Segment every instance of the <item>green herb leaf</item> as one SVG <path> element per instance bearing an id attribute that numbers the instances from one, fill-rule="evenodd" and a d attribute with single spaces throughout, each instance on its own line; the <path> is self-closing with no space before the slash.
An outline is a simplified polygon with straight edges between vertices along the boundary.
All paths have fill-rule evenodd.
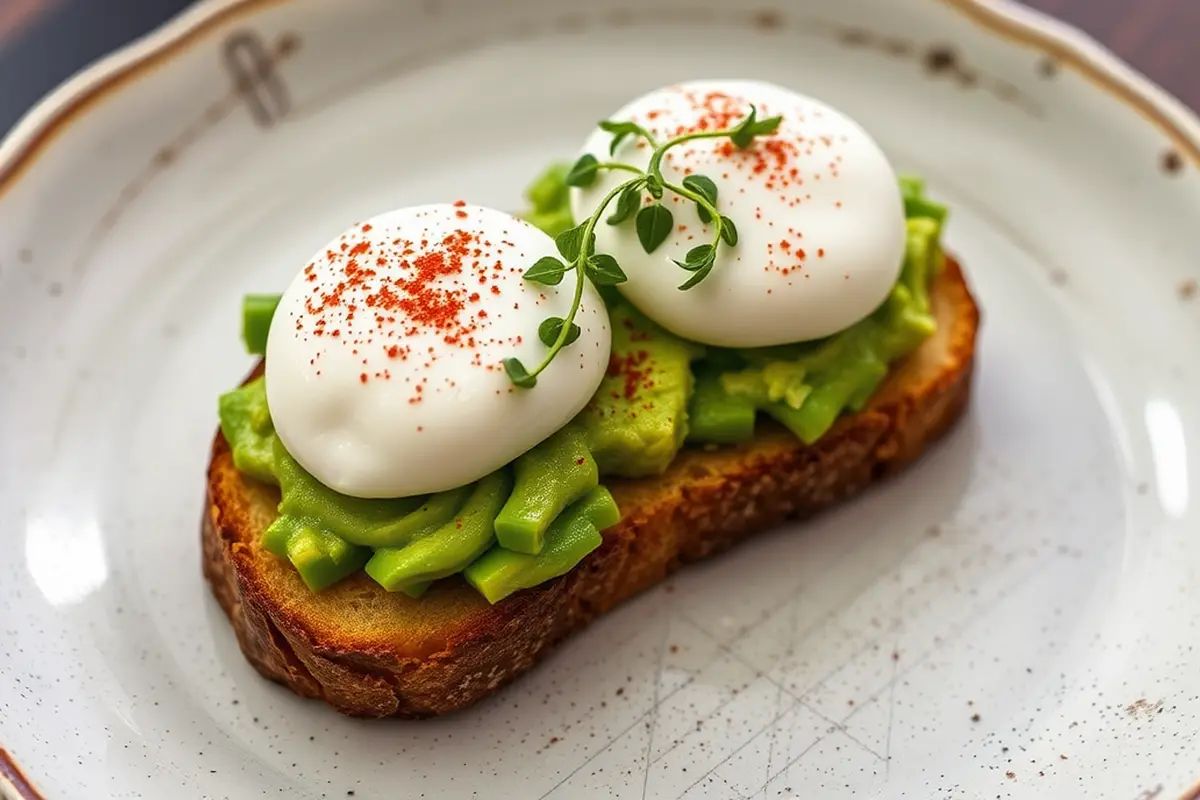
<path id="1" fill-rule="evenodd" d="M 776 116 L 764 120 L 758 121 L 753 128 L 753 133 L 757 136 L 772 135 L 777 131 L 782 121 L 782 116 Z"/>
<path id="2" fill-rule="evenodd" d="M 540 259 L 523 274 L 524 279 L 547 285 L 558 285 L 562 280 L 563 276 L 570 267 L 550 255 Z"/>
<path id="3" fill-rule="evenodd" d="M 721 239 L 730 247 L 734 247 L 738 244 L 739 238 L 738 231 L 733 221 L 729 217 L 721 216 Z"/>
<path id="4" fill-rule="evenodd" d="M 516 358 L 507 358 L 503 360 L 503 365 L 506 373 L 509 378 L 516 386 L 527 389 L 536 386 L 537 381 L 536 376 L 530 375 L 521 361 Z"/>
<path id="5" fill-rule="evenodd" d="M 700 194 L 711 203 L 715 205 L 718 195 L 718 190 L 716 185 L 709 177 L 699 174 L 692 174 L 684 178 L 682 183 L 684 187 Z"/>
<path id="6" fill-rule="evenodd" d="M 693 288 L 707 278 L 713 268 L 713 264 L 711 263 L 706 266 L 694 272 L 691 278 L 677 288 L 681 291 L 686 291 Z"/>
<path id="7" fill-rule="evenodd" d="M 696 271 L 712 265 L 715 259 L 716 251 L 715 247 L 709 243 L 692 248 L 688 253 L 685 261 L 681 262 L 677 260 L 673 260 L 675 264 L 684 269 L 690 271 Z"/>
<path id="8" fill-rule="evenodd" d="M 565 320 L 559 317 L 549 317 L 540 324 L 538 330 L 539 338 L 546 347 L 553 347 L 561 333 Z M 572 321 L 563 347 L 573 344 L 580 336 L 582 329 Z"/>
<path id="9" fill-rule="evenodd" d="M 672 213 L 662 204 L 657 203 L 643 208 L 637 214 L 636 223 L 638 238 L 647 254 L 653 253 L 666 239 L 672 230 L 674 222 Z"/>
<path id="10" fill-rule="evenodd" d="M 709 203 L 715 205 L 718 193 L 716 184 L 707 176 L 696 174 L 687 176 L 683 181 L 684 187 L 703 196 Z M 712 216 L 708 209 L 697 201 L 697 214 L 702 223 L 707 224 L 711 222 Z"/>
<path id="11" fill-rule="evenodd" d="M 618 199 L 616 208 L 613 214 L 608 217 L 607 221 L 608 225 L 619 225 L 634 215 L 641 203 L 641 188 L 637 182 L 633 182 L 622 192 Z"/>
<path id="12" fill-rule="evenodd" d="M 749 113 L 742 120 L 733 130 L 730 135 L 731 141 L 738 147 L 743 149 L 749 146 L 755 137 L 750 128 L 757 122 L 757 111 L 754 105 L 751 105 Z"/>
<path id="13" fill-rule="evenodd" d="M 758 121 L 756 108 L 751 104 L 750 112 L 736 127 L 731 133 L 730 137 L 732 142 L 738 147 L 742 149 L 748 148 L 756 136 L 769 135 L 775 133 L 782 121 L 782 116 L 777 116 Z"/>
<path id="14" fill-rule="evenodd" d="M 599 123 L 598 126 L 603 131 L 615 134 L 621 133 L 628 134 L 637 134 L 641 132 L 640 126 L 633 122 L 629 121 L 620 121 L 606 120 Z"/>
<path id="15" fill-rule="evenodd" d="M 629 280 L 614 257 L 608 254 L 595 254 L 589 259 L 586 270 L 587 277 L 597 286 L 614 286 L 625 282 Z"/>
<path id="16" fill-rule="evenodd" d="M 559 252 L 570 264 L 578 260 L 582 247 L 583 239 L 583 232 L 587 223 L 583 223 L 560 234 L 555 239 L 555 243 Z"/>
<path id="17" fill-rule="evenodd" d="M 646 187 L 648 192 L 654 199 L 658 200 L 662 199 L 664 192 L 664 188 L 660 180 L 653 175 L 646 175 Z"/>
<path id="18" fill-rule="evenodd" d="M 601 130 L 614 134 L 610 144 L 610 155 L 614 155 L 622 141 L 629 136 L 638 136 L 642 135 L 642 130 L 637 124 L 630 122 L 604 121 L 599 124 Z"/>
<path id="19" fill-rule="evenodd" d="M 571 168 L 566 177 L 566 185 L 576 187 L 586 187 L 595 182 L 598 172 L 598 160 L 590 154 L 585 154 L 579 158 Z"/>

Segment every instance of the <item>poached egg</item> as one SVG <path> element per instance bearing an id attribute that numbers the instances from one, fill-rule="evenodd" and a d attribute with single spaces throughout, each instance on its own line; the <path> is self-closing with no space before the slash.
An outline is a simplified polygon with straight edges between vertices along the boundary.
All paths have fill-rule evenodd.
<path id="1" fill-rule="evenodd" d="M 853 120 L 819 101 L 770 83 L 745 80 L 698 80 L 649 92 L 615 112 L 610 120 L 638 122 L 661 143 L 680 134 L 734 128 L 754 106 L 760 120 L 781 114 L 782 122 L 775 134 L 760 137 L 742 151 L 726 137 L 688 141 L 668 151 L 661 168 L 666 181 L 679 185 L 687 175 L 706 175 L 718 187 L 717 210 L 735 223 L 740 238 L 736 247 L 720 246 L 713 272 L 688 292 L 677 288 L 691 276 L 671 260 L 684 261 L 689 249 L 712 242 L 712 229 L 700 221 L 694 203 L 667 190 L 661 202 L 672 212 L 674 225 L 666 241 L 651 254 L 644 252 L 632 220 L 617 226 L 599 223 L 595 250 L 613 255 L 629 278 L 618 289 L 646 315 L 676 334 L 701 343 L 727 347 L 761 347 L 811 340 L 838 333 L 867 316 L 883 302 L 900 274 L 906 237 L 904 205 L 893 168 L 877 143 Z M 646 168 L 653 151 L 643 138 L 627 137 L 610 157 L 611 134 L 596 128 L 580 153 Z M 630 177 L 626 171 L 603 170 L 592 186 L 571 189 L 571 209 L 577 222 L 589 217 L 606 194 Z M 643 191 L 643 206 L 652 201 Z"/>
<path id="2" fill-rule="evenodd" d="M 581 329 L 579 339 L 559 353 L 531 390 L 515 388 L 502 367 L 502 359 L 515 356 L 532 368 L 548 352 L 537 333 L 546 316 L 567 317 L 574 289 L 573 274 L 556 287 L 525 281 L 521 275 L 541 257 L 558 255 L 553 239 L 527 223 L 494 209 L 458 203 L 419 206 L 388 212 L 346 230 L 317 253 L 285 291 L 273 319 L 266 348 L 266 392 L 276 432 L 291 455 L 321 483 L 343 494 L 367 499 L 412 496 L 460 487 L 500 468 L 566 425 L 588 402 L 603 379 L 612 343 L 607 311 L 597 291 L 588 282 L 576 320 Z"/>

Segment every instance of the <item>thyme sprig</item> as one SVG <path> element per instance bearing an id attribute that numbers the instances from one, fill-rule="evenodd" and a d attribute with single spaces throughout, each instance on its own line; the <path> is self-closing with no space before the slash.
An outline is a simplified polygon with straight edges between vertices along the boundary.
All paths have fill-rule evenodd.
<path id="1" fill-rule="evenodd" d="M 712 226 L 712 242 L 691 248 L 682 260 L 672 259 L 675 264 L 690 274 L 678 288 L 687 292 L 705 280 L 713 270 L 720 246 L 735 247 L 739 238 L 735 223 L 717 209 L 718 189 L 713 179 L 701 174 L 689 174 L 679 184 L 666 180 L 661 168 L 668 151 L 691 140 L 727 138 L 739 149 L 749 148 L 757 136 L 771 135 L 780 127 L 781 116 L 759 120 L 754 105 L 736 126 L 725 130 L 687 132 L 660 143 L 649 130 L 631 121 L 603 121 L 598 127 L 612 135 L 609 152 L 611 158 L 627 138 L 643 139 L 653 149 L 646 169 L 618 161 L 602 161 L 587 153 L 576 161 L 566 176 L 566 185 L 583 189 L 593 185 L 602 171 L 628 172 L 634 176 L 611 189 L 585 221 L 556 237 L 555 244 L 562 259 L 551 256 L 541 258 L 524 273 L 524 279 L 547 285 L 558 285 L 568 272 L 574 272 L 576 282 L 571 306 L 566 318 L 550 316 L 539 325 L 538 336 L 549 351 L 531 371 L 516 357 L 504 359 L 503 365 L 510 380 L 519 387 L 531 388 L 560 351 L 578 339 L 581 330 L 575 321 L 582 299 L 585 279 L 597 286 L 616 286 L 628 279 L 613 255 L 595 252 L 596 229 L 615 200 L 615 210 L 603 221 L 615 227 L 632 219 L 641 246 L 648 255 L 664 244 L 674 226 L 674 214 L 661 202 L 667 192 L 694 202 L 701 223 Z M 644 206 L 643 192 L 653 201 Z"/>

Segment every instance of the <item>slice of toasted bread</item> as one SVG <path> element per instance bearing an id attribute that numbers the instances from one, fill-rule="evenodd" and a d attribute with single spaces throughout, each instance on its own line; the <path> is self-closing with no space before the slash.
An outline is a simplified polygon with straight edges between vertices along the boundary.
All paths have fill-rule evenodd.
<path id="1" fill-rule="evenodd" d="M 607 482 L 623 514 L 620 524 L 604 532 L 604 544 L 569 574 L 491 606 L 459 578 L 439 582 L 420 600 L 388 593 L 361 573 L 317 595 L 308 590 L 292 567 L 263 549 L 258 540 L 277 512 L 278 490 L 243 477 L 235 470 L 227 444 L 218 432 L 208 472 L 208 509 L 202 526 L 204 571 L 221 606 L 230 617 L 244 654 L 263 675 L 286 685 L 302 696 L 323 699 L 343 713 L 361 716 L 423 717 L 448 713 L 473 703 L 530 668 L 555 645 L 618 603 L 659 582 L 682 564 L 704 558 L 785 519 L 807 516 L 851 496 L 913 461 L 960 417 L 968 402 L 979 313 L 957 263 L 950 261 L 931 289 L 939 330 L 903 362 L 898 363 L 866 410 L 844 417 L 815 446 L 805 446 L 785 430 L 767 424 L 751 444 L 714 451 L 684 450 L 664 476 L 644 480 Z"/>

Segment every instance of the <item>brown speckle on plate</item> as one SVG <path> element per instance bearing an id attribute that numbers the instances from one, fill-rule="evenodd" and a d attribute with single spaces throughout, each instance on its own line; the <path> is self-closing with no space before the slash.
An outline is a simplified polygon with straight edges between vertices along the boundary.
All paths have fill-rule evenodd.
<path id="1" fill-rule="evenodd" d="M 1178 294 L 1181 300 L 1185 301 L 1189 301 L 1195 298 L 1200 291 L 1200 283 L 1195 279 L 1187 279 L 1180 283 L 1178 287 Z"/>
<path id="2" fill-rule="evenodd" d="M 275 51 L 278 57 L 284 57 L 293 54 L 299 49 L 301 42 L 301 38 L 297 32 L 289 31 L 281 34 L 276 43 Z"/>
<path id="3" fill-rule="evenodd" d="M 838 38 L 841 43 L 848 46 L 868 46 L 871 42 L 871 37 L 870 33 L 864 30 L 855 28 L 846 28 L 839 32 Z"/>
<path id="4" fill-rule="evenodd" d="M 783 23 L 782 15 L 778 10 L 772 9 L 762 9 L 754 13 L 752 20 L 755 27 L 760 30 L 769 32 L 777 30 L 782 27 Z"/>
<path id="5" fill-rule="evenodd" d="M 958 57 L 956 51 L 950 46 L 937 46 L 927 50 L 924 61 L 927 69 L 936 74 L 956 70 L 958 66 Z"/>
<path id="6" fill-rule="evenodd" d="M 1058 75 L 1060 68 L 1058 61 L 1054 57 L 1047 56 L 1039 61 L 1038 67 L 1038 71 L 1041 76 L 1047 79 L 1055 78 Z"/>
<path id="7" fill-rule="evenodd" d="M 1184 167 L 1184 162 L 1182 157 L 1179 152 L 1174 149 L 1170 149 L 1163 154 L 1161 161 L 1161 167 L 1164 172 L 1169 175 L 1175 175 L 1181 173 Z"/>

